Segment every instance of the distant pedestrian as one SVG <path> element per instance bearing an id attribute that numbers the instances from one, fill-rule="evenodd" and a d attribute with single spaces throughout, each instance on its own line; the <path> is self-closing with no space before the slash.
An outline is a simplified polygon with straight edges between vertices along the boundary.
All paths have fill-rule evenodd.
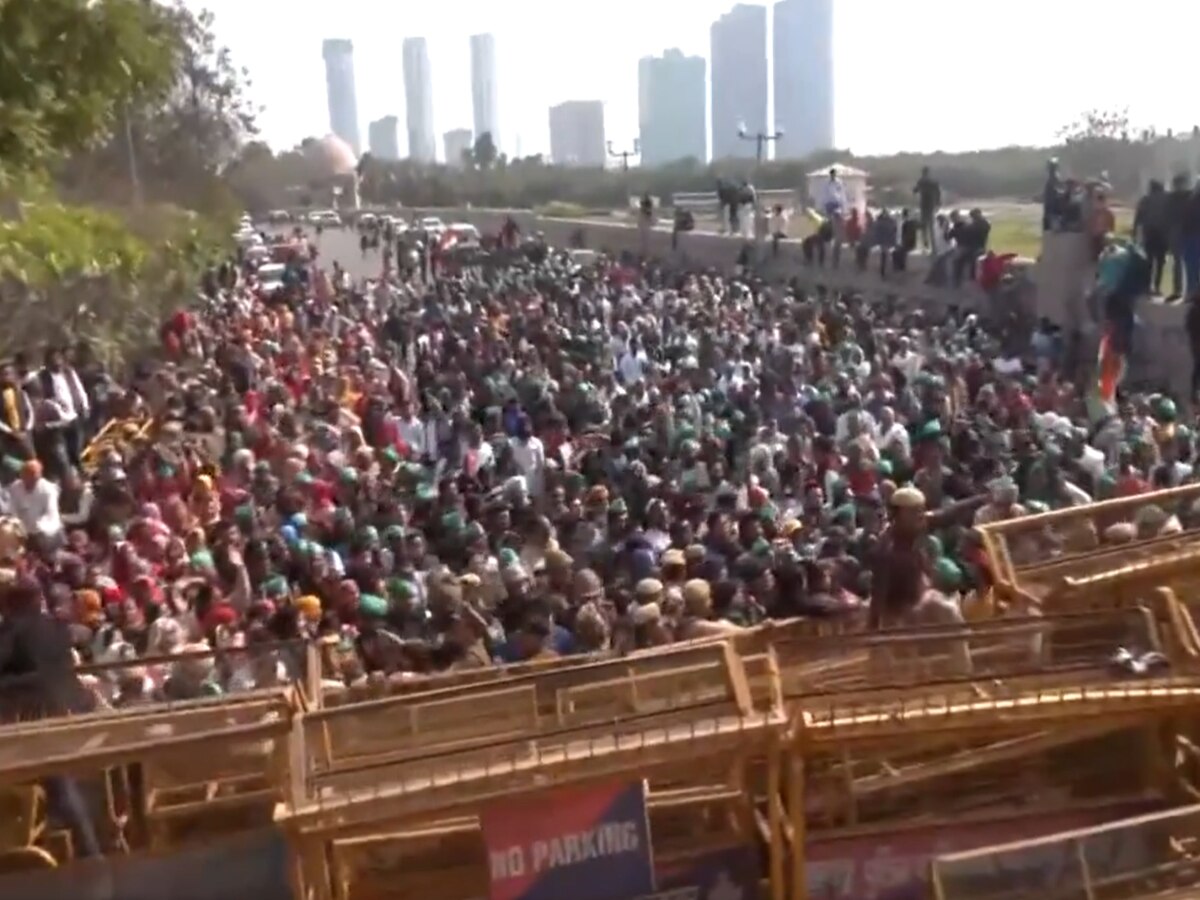
<path id="1" fill-rule="evenodd" d="M 924 166 L 912 192 L 918 197 L 920 215 L 920 235 L 922 247 L 927 251 L 932 251 L 934 243 L 934 232 L 935 218 L 942 202 L 941 189 L 940 183 L 932 177 L 929 166 Z"/>
<path id="2" fill-rule="evenodd" d="M 1149 183 L 1148 190 L 1138 203 L 1133 224 L 1134 240 L 1139 240 L 1151 265 L 1151 284 L 1153 293 L 1157 295 L 1161 293 L 1161 284 L 1169 245 L 1167 209 L 1168 195 L 1162 182 L 1153 178 Z"/>

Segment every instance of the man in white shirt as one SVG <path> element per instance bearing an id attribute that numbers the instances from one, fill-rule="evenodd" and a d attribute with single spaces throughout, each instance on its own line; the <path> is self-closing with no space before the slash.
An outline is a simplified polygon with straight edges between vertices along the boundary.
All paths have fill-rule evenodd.
<path id="1" fill-rule="evenodd" d="M 881 412 L 879 426 L 880 437 L 879 444 L 880 451 L 905 460 L 910 458 L 910 437 L 906 428 L 896 419 L 894 410 L 890 407 L 885 407 Z"/>
<path id="2" fill-rule="evenodd" d="M 626 388 L 641 381 L 643 377 L 646 360 L 636 340 L 632 340 L 628 349 L 619 359 L 618 369 Z"/>
<path id="3" fill-rule="evenodd" d="M 37 460 L 28 460 L 23 465 L 20 478 L 9 487 L 12 514 L 20 520 L 27 534 L 40 535 L 51 541 L 56 541 L 61 537 L 63 530 L 59 506 L 59 489 L 57 485 L 42 476 L 42 466 Z"/>
<path id="4" fill-rule="evenodd" d="M 820 199 L 822 212 L 831 219 L 840 219 L 845 215 L 847 202 L 844 184 L 840 181 L 836 168 L 830 168 L 828 180 L 822 187 Z"/>
<path id="5" fill-rule="evenodd" d="M 516 435 L 510 439 L 514 462 L 525 483 L 528 494 L 535 499 L 543 492 L 546 463 L 544 446 L 540 439 L 533 435 L 530 421 L 527 415 L 522 414 L 518 422 Z"/>
<path id="6" fill-rule="evenodd" d="M 44 368 L 37 374 L 42 396 L 56 405 L 60 412 L 58 426 L 61 430 L 68 459 L 72 466 L 79 467 L 84 439 L 84 428 L 91 412 L 89 398 L 75 369 L 67 364 L 61 350 L 53 349 L 47 351 Z"/>
<path id="7" fill-rule="evenodd" d="M 847 198 L 844 185 L 839 179 L 836 167 L 829 169 L 829 176 L 822 188 L 819 195 L 820 207 L 832 230 L 833 257 L 835 269 L 839 260 L 841 246 L 845 239 L 844 223 L 847 210 Z"/>
<path id="8" fill-rule="evenodd" d="M 770 229 L 772 240 L 772 253 L 775 257 L 779 255 L 781 241 L 786 239 L 788 230 L 788 216 L 783 206 L 776 204 L 773 210 L 770 222 Z"/>
<path id="9" fill-rule="evenodd" d="M 414 460 L 419 461 L 431 452 L 427 444 L 427 432 L 424 422 L 415 414 L 411 403 L 406 402 L 401 405 L 399 421 L 397 427 L 401 438 L 408 447 Z"/>

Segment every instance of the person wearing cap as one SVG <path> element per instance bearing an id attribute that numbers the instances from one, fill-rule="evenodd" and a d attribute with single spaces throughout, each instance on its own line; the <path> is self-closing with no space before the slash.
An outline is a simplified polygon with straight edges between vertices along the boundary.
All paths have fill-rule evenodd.
<path id="1" fill-rule="evenodd" d="M 445 621 L 445 642 L 455 655 L 455 661 L 449 665 L 452 670 L 466 670 L 490 667 L 494 663 L 487 645 L 488 625 L 482 615 L 467 603 L 460 603 L 447 611 Z"/>
<path id="2" fill-rule="evenodd" d="M 683 588 L 683 615 L 678 630 L 679 640 L 690 640 L 704 638 L 729 636 L 743 631 L 741 627 L 729 621 L 713 618 L 713 594 L 711 585 L 707 580 L 695 578 L 686 582 Z"/>
<path id="3" fill-rule="evenodd" d="M 898 489 L 892 496 L 890 524 L 880 539 L 872 571 L 870 605 L 870 620 L 873 628 L 892 627 L 902 622 L 920 601 L 926 589 L 932 564 L 924 542 L 926 503 L 924 495 L 915 487 L 907 486 Z"/>
<path id="4" fill-rule="evenodd" d="M 658 604 L 662 598 L 664 587 L 662 582 L 656 578 L 647 577 L 638 581 L 635 587 L 635 597 L 638 605 Z"/>
<path id="5" fill-rule="evenodd" d="M 632 622 L 634 630 L 634 644 L 640 651 L 663 646 L 671 643 L 672 638 L 659 603 L 652 601 L 638 604 L 632 613 Z"/>

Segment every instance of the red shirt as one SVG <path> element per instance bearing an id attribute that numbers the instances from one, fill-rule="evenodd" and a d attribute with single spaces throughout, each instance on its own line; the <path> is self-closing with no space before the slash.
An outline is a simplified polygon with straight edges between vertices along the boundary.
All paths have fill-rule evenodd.
<path id="1" fill-rule="evenodd" d="M 847 467 L 843 473 L 852 494 L 857 497 L 863 497 L 871 495 L 875 490 L 877 482 L 877 472 L 871 467 L 861 467 L 857 468 Z"/>
<path id="2" fill-rule="evenodd" d="M 1119 477 L 1116 484 L 1116 495 L 1119 497 L 1125 497 L 1134 496 L 1150 492 L 1151 488 L 1150 484 L 1139 476 L 1137 473 L 1131 472 Z"/>
<path id="3" fill-rule="evenodd" d="M 990 250 L 980 263 L 978 281 L 983 290 L 992 290 L 998 287 L 1010 263 L 1016 258 L 1017 254 L 1009 253 L 998 255 Z"/>

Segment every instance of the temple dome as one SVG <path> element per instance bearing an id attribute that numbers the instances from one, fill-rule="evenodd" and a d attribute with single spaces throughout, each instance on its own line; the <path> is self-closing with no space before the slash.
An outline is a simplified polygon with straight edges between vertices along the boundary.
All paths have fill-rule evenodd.
<path id="1" fill-rule="evenodd" d="M 306 155 L 320 168 L 322 176 L 335 177 L 353 174 L 357 165 L 357 160 L 353 150 L 344 140 L 333 134 L 329 134 L 314 142 L 310 143 Z"/>

